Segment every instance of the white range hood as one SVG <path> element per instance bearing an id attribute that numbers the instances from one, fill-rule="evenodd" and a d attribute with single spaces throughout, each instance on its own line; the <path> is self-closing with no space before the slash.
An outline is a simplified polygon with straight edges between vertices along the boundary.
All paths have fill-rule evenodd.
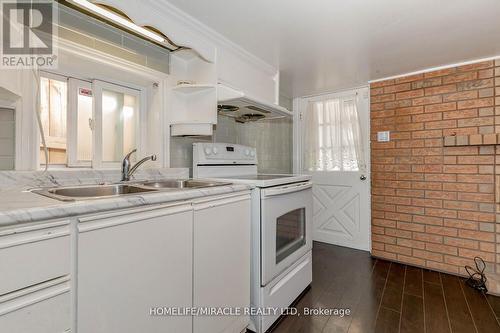
<path id="1" fill-rule="evenodd" d="M 217 87 L 218 113 L 217 114 L 233 118 L 238 122 L 243 122 L 256 121 L 264 119 L 280 119 L 289 117 L 293 117 L 293 113 L 285 108 L 276 104 L 265 102 L 263 101 L 248 95 L 241 91 L 234 89 L 223 84 L 219 83 Z"/>

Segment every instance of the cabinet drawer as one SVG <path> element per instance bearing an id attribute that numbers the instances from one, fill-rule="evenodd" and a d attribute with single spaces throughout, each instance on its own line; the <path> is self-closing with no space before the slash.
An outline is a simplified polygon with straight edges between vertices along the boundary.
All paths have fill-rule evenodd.
<path id="1" fill-rule="evenodd" d="M 71 302 L 69 282 L 69 279 L 67 277 L 53 280 L 47 283 L 28 288 L 0 297 L 0 327 L 2 332 L 17 333 L 58 333 L 69 332 L 71 323 L 70 306 Z"/>
<path id="2" fill-rule="evenodd" d="M 70 246 L 69 227 L 68 222 L 59 223 L 47 225 L 47 224 L 34 227 L 27 227 L 1 231 L 0 236 L 0 286 L 0 295 L 8 293 L 69 274 L 70 270 Z"/>

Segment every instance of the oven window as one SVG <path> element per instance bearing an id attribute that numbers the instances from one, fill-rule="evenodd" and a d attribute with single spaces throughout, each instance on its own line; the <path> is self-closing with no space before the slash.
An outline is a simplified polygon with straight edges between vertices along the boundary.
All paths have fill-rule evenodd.
<path id="1" fill-rule="evenodd" d="M 277 264 L 287 257 L 292 254 L 298 249 L 304 245 L 306 241 L 305 236 L 305 208 L 301 208 L 289 212 L 277 218 L 276 239 L 276 264 Z"/>

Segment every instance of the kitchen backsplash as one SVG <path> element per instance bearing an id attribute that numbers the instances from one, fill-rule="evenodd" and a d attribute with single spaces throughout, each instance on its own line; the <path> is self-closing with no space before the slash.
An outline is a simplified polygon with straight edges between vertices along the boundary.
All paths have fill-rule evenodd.
<path id="1" fill-rule="evenodd" d="M 291 119 L 285 119 L 265 120 L 257 122 L 251 122 L 243 124 L 237 123 L 229 117 L 219 116 L 217 125 L 214 137 L 172 137 L 170 149 L 171 167 L 175 168 L 180 167 L 192 167 L 192 143 L 197 142 L 210 142 L 212 141 L 246 145 L 257 148 L 258 160 L 259 165 L 258 168 L 260 173 L 292 173 L 292 149 L 293 128 Z"/>

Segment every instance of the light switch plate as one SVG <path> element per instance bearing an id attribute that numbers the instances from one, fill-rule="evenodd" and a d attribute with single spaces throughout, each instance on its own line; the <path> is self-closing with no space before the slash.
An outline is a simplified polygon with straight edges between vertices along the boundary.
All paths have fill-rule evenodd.
<path id="1" fill-rule="evenodd" d="M 390 131 L 380 131 L 382 132 L 377 132 L 377 141 L 380 142 L 389 142 L 390 140 Z"/>

